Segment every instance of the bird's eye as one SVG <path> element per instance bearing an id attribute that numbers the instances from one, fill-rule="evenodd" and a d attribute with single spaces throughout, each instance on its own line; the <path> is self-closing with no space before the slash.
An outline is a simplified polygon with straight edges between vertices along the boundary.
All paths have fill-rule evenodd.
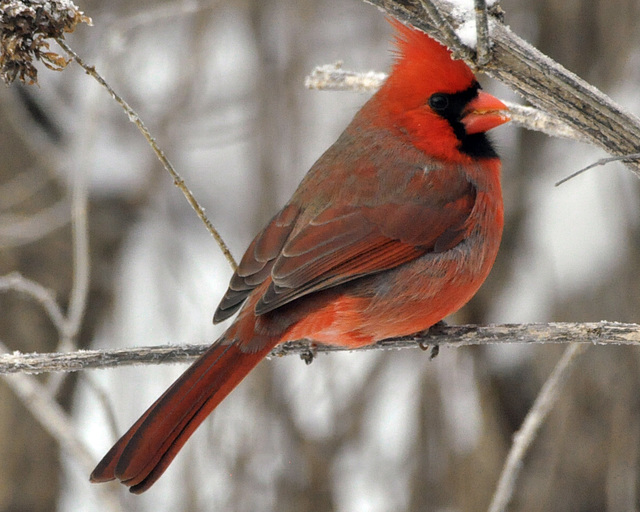
<path id="1" fill-rule="evenodd" d="M 447 109 L 449 105 L 449 101 L 448 97 L 444 94 L 440 93 L 437 93 L 432 95 L 429 99 L 429 105 L 434 111 L 438 112 L 442 112 Z"/>

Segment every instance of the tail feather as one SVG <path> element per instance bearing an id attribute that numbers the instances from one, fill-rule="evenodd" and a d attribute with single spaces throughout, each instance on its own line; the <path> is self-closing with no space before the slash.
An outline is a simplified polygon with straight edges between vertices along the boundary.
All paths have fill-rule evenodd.
<path id="1" fill-rule="evenodd" d="M 130 487 L 132 493 L 141 493 L 148 489 L 164 472 L 182 447 L 200 424 L 213 410 L 268 353 L 278 343 L 276 339 L 256 352 L 245 352 L 236 344 L 216 343 L 187 370 L 144 414 L 120 439 L 97 465 L 90 477 L 92 482 L 104 482 L 117 478 Z"/>

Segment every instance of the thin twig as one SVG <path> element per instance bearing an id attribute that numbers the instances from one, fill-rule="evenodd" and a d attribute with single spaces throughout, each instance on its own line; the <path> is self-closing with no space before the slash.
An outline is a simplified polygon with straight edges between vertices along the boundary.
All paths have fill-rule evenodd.
<path id="1" fill-rule="evenodd" d="M 178 174 L 145 125 L 136 112 L 131 108 L 127 102 L 116 93 L 100 74 L 96 71 L 95 67 L 87 65 L 76 52 L 71 49 L 62 39 L 56 39 L 56 41 L 64 51 L 78 63 L 85 71 L 89 75 L 105 88 L 111 96 L 123 109 L 129 118 L 136 126 L 143 135 L 164 167 L 172 177 L 176 186 L 181 190 L 189 203 L 216 241 L 233 270 L 237 269 L 237 264 L 228 247 L 218 232 L 207 217 L 203 209 L 185 183 L 182 177 Z"/>
<path id="2" fill-rule="evenodd" d="M 8 211 L 23 202 L 34 196 L 49 184 L 49 180 L 34 168 L 29 168 L 4 181 L 0 186 L 0 211 Z"/>
<path id="3" fill-rule="evenodd" d="M 96 382 L 92 375 L 85 372 L 81 374 L 82 383 L 86 383 L 88 389 L 94 393 L 106 417 L 106 421 L 112 438 L 116 440 L 119 436 L 120 429 L 117 422 L 114 404 L 110 397 L 102 386 Z"/>
<path id="4" fill-rule="evenodd" d="M 90 280 L 89 239 L 89 229 L 87 216 L 88 204 L 88 195 L 87 172 L 84 166 L 76 165 L 73 179 L 71 211 L 72 245 L 73 250 L 72 271 L 72 285 L 64 332 L 60 342 L 66 345 L 75 343 L 75 338 L 80 329 L 86 306 Z"/>
<path id="5" fill-rule="evenodd" d="M 70 456 L 82 466 L 87 473 L 92 469 L 95 463 L 94 456 L 88 446 L 82 441 L 82 437 L 68 415 L 56 401 L 50 397 L 45 387 L 32 375 L 20 374 L 22 375 L 0 375 L 4 381 L 20 399 L 23 404 L 40 424 L 60 445 Z M 95 490 L 100 497 L 106 509 L 116 511 L 121 510 L 115 494 L 104 488 Z M 0 340 L 0 358 L 2 353 L 7 351 L 7 347 Z"/>
<path id="6" fill-rule="evenodd" d="M 589 323 L 509 324 L 484 326 L 472 325 L 449 326 L 439 327 L 436 332 L 396 339 L 383 340 L 375 344 L 357 349 L 320 345 L 307 340 L 288 342 L 278 346 L 270 353 L 272 357 L 307 354 L 312 350 L 319 353 L 324 352 L 382 350 L 409 348 L 423 348 L 427 345 L 458 346 L 510 343 L 528 344 L 575 343 L 610 345 L 631 345 L 640 346 L 640 325 L 611 322 Z M 0 355 L 0 373 L 37 373 L 57 371 L 78 371 L 88 369 L 118 367 L 131 365 L 176 363 L 193 361 L 209 348 L 210 344 L 196 345 L 135 347 L 111 350 L 85 350 L 69 353 L 24 354 L 19 352 Z"/>
<path id="7" fill-rule="evenodd" d="M 10 290 L 25 294 L 38 302 L 45 310 L 60 335 L 64 332 L 65 326 L 65 317 L 63 312 L 55 299 L 55 293 L 50 289 L 46 288 L 37 282 L 31 280 L 23 276 L 18 272 L 12 272 L 0 277 L 0 292 Z"/>
<path id="8" fill-rule="evenodd" d="M 179 0 L 155 5 L 147 6 L 138 12 L 128 16 L 119 16 L 113 20 L 111 29 L 121 33 L 138 31 L 143 27 L 154 26 L 162 22 L 178 18 L 184 18 L 189 15 L 202 12 L 206 10 L 212 10 L 217 8 L 221 0 Z"/>
<path id="9" fill-rule="evenodd" d="M 489 34 L 487 9 L 486 0 L 474 0 L 477 39 L 476 44 L 476 60 L 478 67 L 482 67 L 489 63 L 491 56 L 491 52 Z"/>
<path id="10" fill-rule="evenodd" d="M 581 169 L 562 179 L 555 183 L 555 187 L 559 186 L 577 176 L 597 166 L 602 166 L 614 162 L 628 162 L 640 159 L 640 153 L 632 153 L 634 154 L 616 156 L 603 158 Z"/>
<path id="11" fill-rule="evenodd" d="M 497 488 L 488 512 L 504 512 L 511 498 L 523 459 L 550 411 L 561 396 L 560 392 L 570 375 L 574 364 L 578 357 L 587 349 L 588 345 L 575 343 L 569 346 L 566 350 L 542 388 L 533 405 L 527 414 L 522 426 L 514 436 L 513 443 L 501 474 Z"/>
<path id="12" fill-rule="evenodd" d="M 50 233 L 67 225 L 70 221 L 69 206 L 69 201 L 65 198 L 28 216 L 7 214 L 0 215 L 0 248 L 15 247 L 27 244 L 43 238 Z"/>
<path id="13" fill-rule="evenodd" d="M 79 136 L 72 159 L 71 206 L 70 210 L 71 226 L 72 269 L 71 280 L 71 286 L 63 329 L 59 336 L 56 352 L 65 352 L 76 350 L 78 343 L 77 337 L 81 328 L 87 306 L 91 272 L 88 212 L 89 205 L 88 190 L 88 157 L 87 147 L 99 116 L 90 116 L 91 122 L 85 128 Z M 48 376 L 46 386 L 50 396 L 56 397 L 66 379 L 66 375 L 62 373 L 56 373 Z M 95 96 L 99 91 L 92 91 L 90 96 Z"/>

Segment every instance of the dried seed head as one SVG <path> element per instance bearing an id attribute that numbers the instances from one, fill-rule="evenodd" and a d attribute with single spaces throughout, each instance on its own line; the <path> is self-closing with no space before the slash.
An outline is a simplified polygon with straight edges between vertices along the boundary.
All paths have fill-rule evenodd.
<path id="1" fill-rule="evenodd" d="M 50 69 L 61 70 L 69 63 L 65 58 L 50 50 L 48 39 L 64 38 L 64 33 L 73 32 L 77 24 L 81 22 L 91 25 L 91 19 L 84 15 L 70 0 L 0 0 L 0 78 L 8 84 L 17 78 L 24 83 L 32 84 L 37 82 L 37 70 L 34 65 L 34 61 L 40 60 Z"/>

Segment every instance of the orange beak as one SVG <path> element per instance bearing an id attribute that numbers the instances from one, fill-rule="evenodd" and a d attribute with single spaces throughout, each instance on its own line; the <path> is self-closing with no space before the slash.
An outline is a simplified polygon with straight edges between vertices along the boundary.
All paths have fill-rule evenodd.
<path id="1" fill-rule="evenodd" d="M 505 104 L 493 96 L 483 91 L 479 91 L 477 97 L 468 104 L 464 112 L 461 121 L 465 127 L 467 134 L 473 134 L 487 131 L 509 121 L 508 110 Z"/>

